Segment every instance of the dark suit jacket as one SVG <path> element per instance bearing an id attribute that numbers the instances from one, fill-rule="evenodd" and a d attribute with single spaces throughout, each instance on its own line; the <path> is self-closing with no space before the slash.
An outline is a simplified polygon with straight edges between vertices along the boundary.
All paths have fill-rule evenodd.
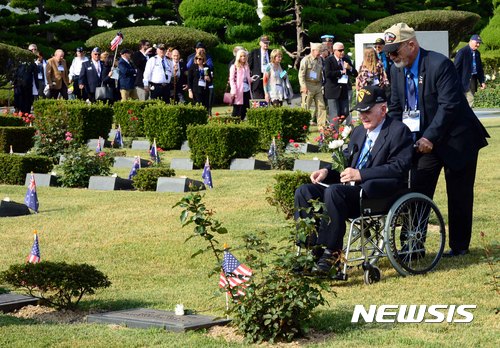
<path id="1" fill-rule="evenodd" d="M 360 169 L 362 181 L 360 185 L 368 198 L 376 198 L 389 197 L 401 189 L 407 186 L 408 173 L 411 166 L 413 151 L 413 140 L 409 128 L 401 122 L 387 116 L 377 139 L 371 151 L 371 154 L 365 168 Z M 353 130 L 346 154 L 353 154 L 350 159 L 348 166 L 354 168 L 357 162 L 364 144 L 366 136 L 366 131 L 361 124 Z M 324 183 L 330 183 L 339 182 L 339 172 L 330 169 L 327 177 Z"/>
<path id="2" fill-rule="evenodd" d="M 264 97 L 264 92 L 262 76 L 263 78 L 263 72 L 261 72 L 261 47 L 253 50 L 248 54 L 248 64 L 250 68 L 250 76 L 258 75 L 261 77 L 255 81 L 252 81 L 251 86 L 254 97 L 260 99 Z M 269 58 L 270 60 L 271 50 L 267 50 Z"/>
<path id="3" fill-rule="evenodd" d="M 103 74 L 105 70 L 103 62 L 99 61 L 100 66 L 101 76 L 98 76 L 96 69 L 92 60 L 90 60 L 83 63 L 82 62 L 82 66 L 79 77 L 79 84 L 83 84 L 85 89 L 87 93 L 95 93 L 96 87 L 101 86 Z"/>
<path id="4" fill-rule="evenodd" d="M 460 81 L 464 92 L 468 90 L 470 86 L 470 80 L 472 76 L 472 50 L 469 45 L 467 45 L 458 51 L 456 55 L 454 63 L 457 70 Z M 480 84 L 485 82 L 485 78 L 481 60 L 480 52 L 477 49 L 475 52 L 475 56 L 477 74 L 477 78 Z"/>
<path id="5" fill-rule="evenodd" d="M 324 92 L 326 99 L 348 99 L 347 91 L 349 90 L 350 82 L 346 84 L 339 84 L 338 79 L 342 76 L 342 72 L 343 68 L 338 63 L 337 59 L 334 55 L 330 55 L 325 61 L 324 71 L 325 75 L 325 79 Z M 352 66 L 352 70 L 347 70 L 347 76 L 357 77 L 358 73 L 354 67 L 351 60 L 347 57 L 343 57 L 342 60 L 347 62 L 348 64 Z"/>
<path id="6" fill-rule="evenodd" d="M 446 166 L 453 170 L 461 170 L 480 148 L 487 145 L 486 139 L 489 135 L 468 104 L 462 91 L 456 70 L 452 62 L 445 56 L 436 52 L 426 50 L 421 48 L 420 53 L 418 85 L 418 107 L 421 113 L 420 122 L 420 130 L 417 139 L 421 136 L 431 141 L 434 147 L 433 151 L 443 160 Z M 391 101 L 389 107 L 389 116 L 401 120 L 403 111 L 405 107 L 405 91 L 406 85 L 404 68 L 397 68 L 394 64 L 391 69 Z"/>
<path id="7" fill-rule="evenodd" d="M 147 59 L 142 52 L 138 50 L 133 53 L 131 57 L 131 60 L 136 68 L 137 68 L 137 73 L 135 81 L 135 86 L 142 87 L 144 87 L 143 82 L 143 76 L 145 68 L 147 61 Z"/>
<path id="8" fill-rule="evenodd" d="M 129 63 L 122 58 L 121 57 L 118 63 L 119 75 L 118 83 L 119 81 L 119 89 L 130 90 L 134 89 L 135 85 L 136 73 L 136 69 Z"/>

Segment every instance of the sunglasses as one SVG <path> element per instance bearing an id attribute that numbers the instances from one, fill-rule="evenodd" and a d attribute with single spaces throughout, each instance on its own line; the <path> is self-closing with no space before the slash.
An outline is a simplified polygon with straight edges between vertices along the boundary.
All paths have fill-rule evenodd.
<path id="1" fill-rule="evenodd" d="M 344 49 L 337 49 L 337 51 L 342 52 L 344 52 Z"/>
<path id="2" fill-rule="evenodd" d="M 198 60 L 203 60 L 203 58 L 202 58 L 197 57 L 197 58 L 194 59 Z"/>
<path id="3" fill-rule="evenodd" d="M 400 52 L 401 50 L 404 46 L 406 42 L 405 42 L 401 44 L 397 50 L 392 52 L 388 52 L 388 55 L 394 57 L 396 57 L 400 55 Z"/>

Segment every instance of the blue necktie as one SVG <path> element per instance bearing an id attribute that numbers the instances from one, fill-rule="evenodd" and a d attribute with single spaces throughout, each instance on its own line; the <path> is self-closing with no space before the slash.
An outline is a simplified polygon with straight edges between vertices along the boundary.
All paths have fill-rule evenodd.
<path id="1" fill-rule="evenodd" d="M 368 137 L 367 138 L 363 148 L 358 160 L 358 163 L 356 167 L 358 169 L 363 169 L 366 165 L 367 162 L 370 157 L 370 153 L 373 141 Z"/>
<path id="2" fill-rule="evenodd" d="M 414 80 L 414 75 L 410 71 L 407 75 L 407 96 L 408 106 L 409 110 L 415 110 L 417 105 L 416 96 L 416 88 Z"/>
<path id="3" fill-rule="evenodd" d="M 473 50 L 472 55 L 472 75 L 478 74 L 477 73 L 477 68 L 475 56 L 475 52 Z"/>

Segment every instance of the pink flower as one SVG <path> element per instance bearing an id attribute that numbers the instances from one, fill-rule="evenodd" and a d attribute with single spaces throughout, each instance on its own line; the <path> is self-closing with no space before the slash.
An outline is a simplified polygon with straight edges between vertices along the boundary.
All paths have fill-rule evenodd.
<path id="1" fill-rule="evenodd" d="M 281 136 L 278 132 L 277 137 L 277 139 L 280 140 L 281 138 Z"/>
<path id="2" fill-rule="evenodd" d="M 72 133 L 68 131 L 65 133 L 66 138 L 67 137 L 72 137 Z"/>
<path id="3" fill-rule="evenodd" d="M 336 132 L 333 136 L 334 139 L 338 139 L 339 134 L 337 133 Z"/>
<path id="4" fill-rule="evenodd" d="M 159 152 L 163 152 L 164 151 L 161 147 L 157 147 L 157 151 Z"/>
<path id="5" fill-rule="evenodd" d="M 289 143 L 294 143 L 294 140 L 293 139 L 289 139 Z"/>
<path id="6" fill-rule="evenodd" d="M 302 128 L 304 129 L 302 130 L 307 130 L 308 128 L 307 124 L 306 126 L 305 124 Z"/>
<path id="7" fill-rule="evenodd" d="M 106 153 L 102 151 L 98 153 L 99 158 L 100 157 L 104 157 L 106 154 Z"/>
<path id="8" fill-rule="evenodd" d="M 14 116 L 16 116 L 17 118 L 18 114 L 19 113 L 14 112 L 13 115 Z"/>
<path id="9" fill-rule="evenodd" d="M 64 139 L 67 141 L 72 141 L 73 140 L 72 137 L 68 136 Z"/>
<path id="10" fill-rule="evenodd" d="M 297 148 L 300 146 L 298 143 L 294 143 L 294 147 Z"/>

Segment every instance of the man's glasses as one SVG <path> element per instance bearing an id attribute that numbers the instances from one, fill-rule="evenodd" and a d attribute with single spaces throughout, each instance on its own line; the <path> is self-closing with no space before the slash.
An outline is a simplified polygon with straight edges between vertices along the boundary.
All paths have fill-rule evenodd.
<path id="1" fill-rule="evenodd" d="M 337 49 L 337 51 L 342 52 L 344 52 L 344 49 Z"/>
<path id="2" fill-rule="evenodd" d="M 388 55 L 394 57 L 398 57 L 400 54 L 401 50 L 404 46 L 405 43 L 401 44 L 397 50 L 392 52 L 388 52 Z"/>

